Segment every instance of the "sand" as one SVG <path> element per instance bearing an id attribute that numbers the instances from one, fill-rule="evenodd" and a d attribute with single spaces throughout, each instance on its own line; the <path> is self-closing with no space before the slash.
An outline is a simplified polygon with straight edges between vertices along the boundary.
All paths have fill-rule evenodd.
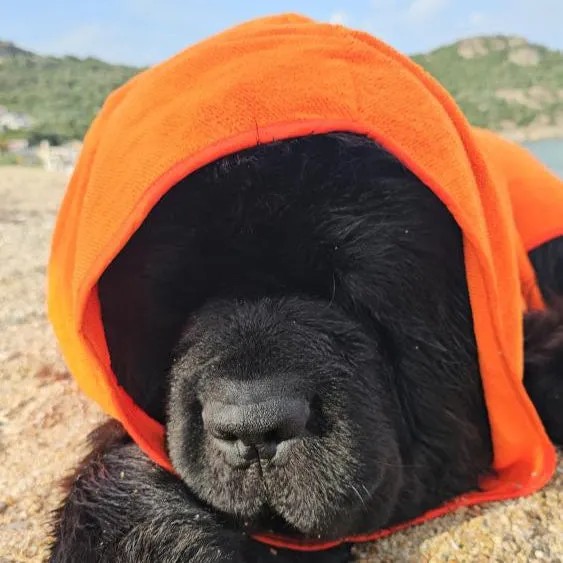
<path id="1" fill-rule="evenodd" d="M 101 412 L 81 395 L 67 373 L 59 355 L 45 313 L 44 300 L 45 272 L 51 233 L 57 207 L 63 194 L 66 179 L 64 175 L 41 170 L 0 167 L 0 563 L 45 561 L 47 551 L 49 514 L 61 499 L 58 482 L 72 467 L 85 451 L 84 437 L 103 417 Z M 462 510 L 452 515 L 392 536 L 375 544 L 359 546 L 357 556 L 361 561 L 394 562 L 513 562 L 563 563 L 563 463 L 560 463 L 557 475 L 549 486 L 537 494 L 521 500 Z"/>

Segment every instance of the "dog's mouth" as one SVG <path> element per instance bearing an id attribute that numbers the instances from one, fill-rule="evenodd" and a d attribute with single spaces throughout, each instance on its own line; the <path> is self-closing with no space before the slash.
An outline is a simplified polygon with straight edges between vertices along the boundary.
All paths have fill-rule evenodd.
<path id="1" fill-rule="evenodd" d="M 254 506 L 247 514 L 242 511 L 228 515 L 237 521 L 238 526 L 250 534 L 284 536 L 304 540 L 329 540 L 343 535 L 339 529 L 335 529 L 326 522 L 321 526 L 317 525 L 318 517 L 312 513 L 309 518 L 301 516 L 299 520 L 301 526 L 295 523 L 295 513 L 275 501 L 264 498 L 259 506 Z M 306 521 L 309 525 L 303 526 L 302 521 Z"/>
<path id="2" fill-rule="evenodd" d="M 173 459 L 183 460 L 177 464 L 184 481 L 204 502 L 254 533 L 269 533 L 311 539 L 332 539 L 350 534 L 355 522 L 373 502 L 374 496 L 379 489 L 383 467 L 371 469 L 366 476 L 360 460 L 359 446 L 354 442 L 354 432 L 344 420 L 327 417 L 314 399 L 307 403 L 286 397 L 281 401 L 270 401 L 240 406 L 206 403 L 203 409 L 193 409 L 193 414 L 201 422 L 198 440 L 190 443 L 171 441 L 182 445 L 180 450 L 173 449 Z"/>
<path id="3" fill-rule="evenodd" d="M 281 466 L 277 465 L 270 460 L 266 461 L 257 458 L 244 468 L 231 468 L 215 482 L 214 493 L 206 501 L 238 523 L 237 525 L 251 534 L 279 535 L 307 540 L 330 540 L 349 534 L 351 521 L 357 513 L 343 500 L 339 502 L 334 500 L 338 495 L 329 482 L 321 481 L 315 466 L 296 468 L 305 460 L 291 458 Z M 342 518 L 343 512 L 349 513 L 349 518 Z M 356 493 L 349 493 L 351 498 Z M 366 504 L 371 499 L 365 498 Z"/>
<path id="4" fill-rule="evenodd" d="M 252 517 L 244 518 L 239 523 L 246 532 L 250 534 L 263 535 L 282 536 L 305 540 L 309 539 L 313 539 L 317 540 L 323 538 L 322 534 L 311 531 L 300 530 L 288 521 L 284 516 L 277 513 L 271 506 L 264 504 L 260 512 Z"/>

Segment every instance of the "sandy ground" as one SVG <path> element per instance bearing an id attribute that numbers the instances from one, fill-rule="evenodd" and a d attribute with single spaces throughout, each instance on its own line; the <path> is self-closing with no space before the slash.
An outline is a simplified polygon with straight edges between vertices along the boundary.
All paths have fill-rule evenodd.
<path id="1" fill-rule="evenodd" d="M 84 452 L 84 436 L 103 417 L 96 407 L 83 398 L 68 375 L 58 354 L 44 311 L 45 267 L 55 212 L 64 190 L 65 176 L 34 169 L 0 168 L 0 563 L 45 561 L 49 514 L 60 499 L 58 482 Z M 373 545 L 359 547 L 357 554 L 362 561 L 393 562 L 514 562 L 563 563 L 563 463 L 560 463 L 558 473 L 550 485 L 535 495 L 518 501 L 462 510 L 452 515 L 392 536 Z"/>

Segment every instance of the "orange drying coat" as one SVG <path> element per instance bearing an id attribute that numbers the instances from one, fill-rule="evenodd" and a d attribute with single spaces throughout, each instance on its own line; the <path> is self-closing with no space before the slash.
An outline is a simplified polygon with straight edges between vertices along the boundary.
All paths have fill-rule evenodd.
<path id="1" fill-rule="evenodd" d="M 546 485 L 554 471 L 557 457 L 523 385 L 523 312 L 544 306 L 526 252 L 563 233 L 563 184 L 523 149 L 488 132 L 471 128 L 448 93 L 419 66 L 368 34 L 291 15 L 255 20 L 219 34 L 136 76 L 110 95 L 86 136 L 84 147 L 62 205 L 54 236 L 48 274 L 48 305 L 50 317 L 68 367 L 83 391 L 123 425 L 142 450 L 159 465 L 173 472 L 165 447 L 163 427 L 140 409 L 120 386 L 111 370 L 97 290 L 98 279 L 163 195 L 181 179 L 205 165 L 228 154 L 262 143 L 304 135 L 343 131 L 367 135 L 401 160 L 447 206 L 463 233 L 465 264 L 482 378 L 492 433 L 496 476 L 482 483 L 482 491 L 470 493 L 419 518 L 416 522 L 443 514 L 459 506 L 527 495 Z M 288 538 L 261 536 L 256 538 L 272 545 L 303 550 L 324 549 L 346 541 L 364 541 L 390 534 L 390 530 L 359 537 L 351 537 L 328 543 L 302 542 Z"/>

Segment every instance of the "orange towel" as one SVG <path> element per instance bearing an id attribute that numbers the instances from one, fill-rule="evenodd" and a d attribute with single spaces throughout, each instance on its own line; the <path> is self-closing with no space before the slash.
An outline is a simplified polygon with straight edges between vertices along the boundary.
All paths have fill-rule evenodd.
<path id="1" fill-rule="evenodd" d="M 495 477 L 484 484 L 485 490 L 467 495 L 418 519 L 423 520 L 463 505 L 530 494 L 543 486 L 554 472 L 556 457 L 536 412 L 523 387 L 523 349 L 522 314 L 525 309 L 543 306 L 526 250 L 563 233 L 563 184 L 522 149 L 493 135 L 470 127 L 449 94 L 416 64 L 367 34 L 291 15 L 256 20 L 234 28 L 191 47 L 162 64 L 144 72 L 110 95 L 90 130 L 59 214 L 48 272 L 49 313 L 67 364 L 83 391 L 112 416 L 120 420 L 138 445 L 157 463 L 172 471 L 165 449 L 163 428 L 141 411 L 119 385 L 111 371 L 96 287 L 102 273 L 167 190 L 191 172 L 225 155 L 261 143 L 315 133 L 345 131 L 366 134 L 394 154 L 444 202 L 464 233 L 465 261 L 482 377 L 493 436 Z M 339 542 L 300 544 L 289 539 L 260 536 L 261 541 L 302 550 L 324 549 Z M 340 541 L 366 540 L 385 535 L 390 530 L 358 538 L 344 538 Z"/>

